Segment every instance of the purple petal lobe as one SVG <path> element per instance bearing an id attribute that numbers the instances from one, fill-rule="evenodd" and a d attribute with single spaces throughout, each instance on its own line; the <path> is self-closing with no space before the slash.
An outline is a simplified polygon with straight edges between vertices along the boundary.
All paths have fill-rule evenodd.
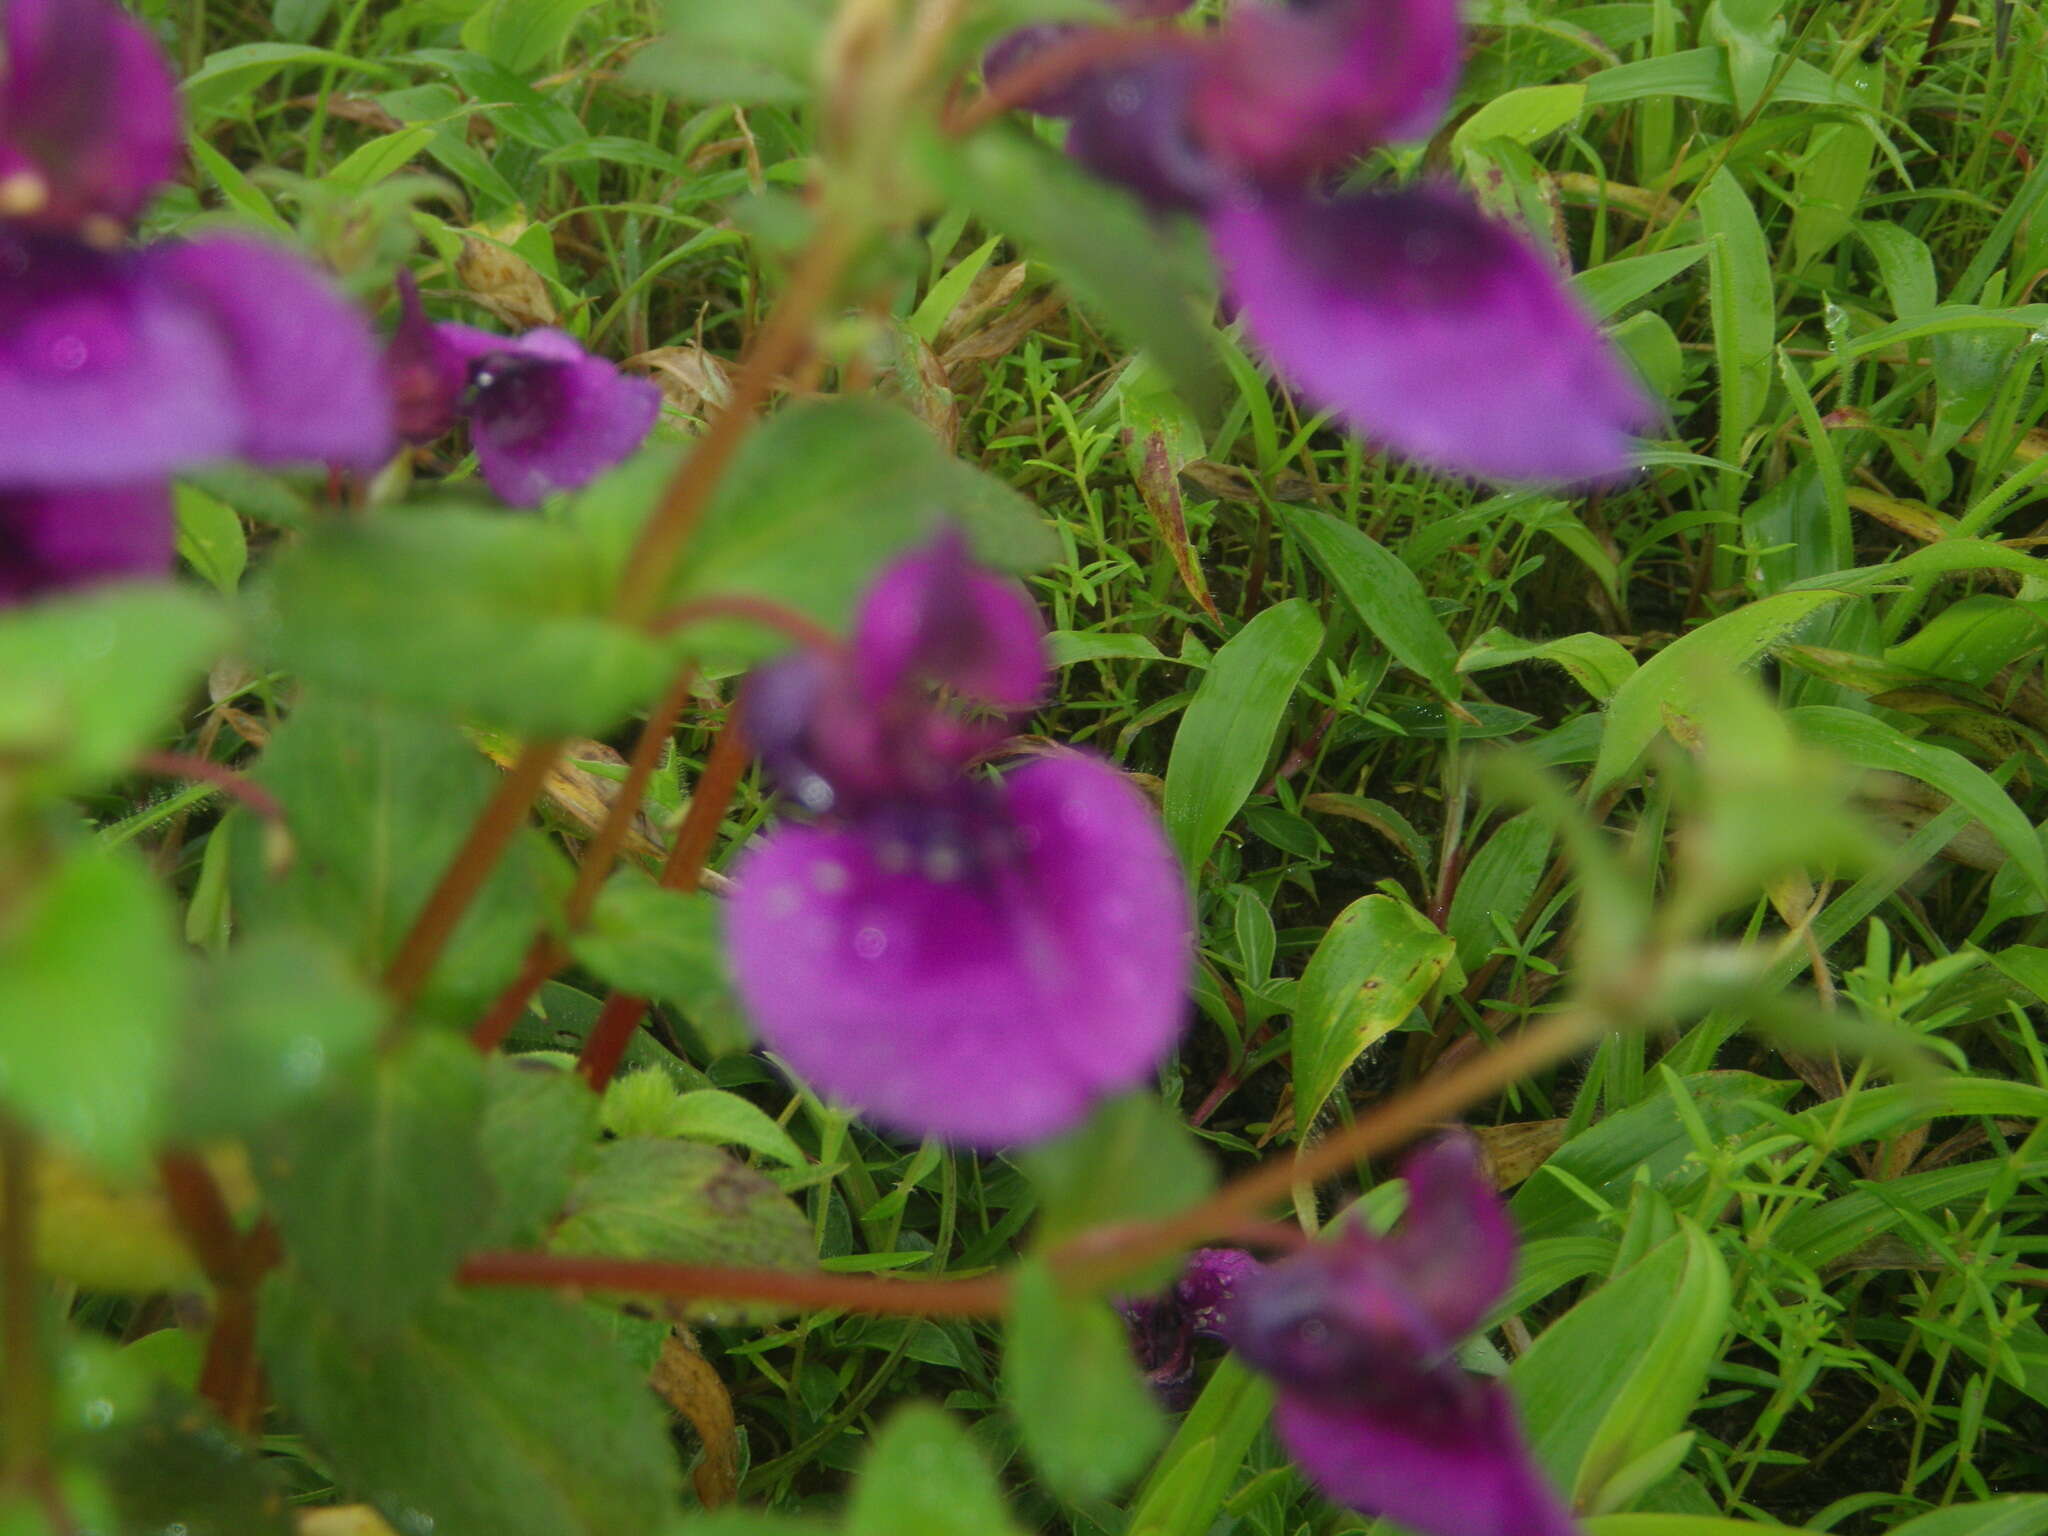
<path id="1" fill-rule="evenodd" d="M 383 354 L 385 375 L 393 399 L 396 430 L 405 441 L 416 444 L 431 442 L 454 427 L 468 383 L 468 367 L 473 360 L 506 345 L 504 339 L 469 327 L 431 322 L 423 311 L 417 282 L 409 270 L 400 270 L 397 279 L 401 306 L 400 319 Z"/>
<path id="2" fill-rule="evenodd" d="M 1256 179 L 1287 182 L 1342 163 L 1383 141 L 1426 136 L 1447 110 L 1461 66 L 1457 0 L 1318 0 L 1304 5 L 1241 3 L 1233 8 L 1206 57 L 1194 98 L 1199 134 L 1218 156 Z"/>
<path id="3" fill-rule="evenodd" d="M 0 7 L 0 216 L 46 230 L 74 231 L 96 219 L 126 224 L 139 213 L 153 190 L 173 176 L 182 146 L 174 78 L 145 29 L 109 0 L 10 0 Z"/>
<path id="4" fill-rule="evenodd" d="M 862 690 L 871 703 L 881 703 L 911 684 L 938 684 L 969 703 L 1004 712 L 1023 711 L 1037 702 L 1050 668 L 1036 606 L 1017 584 L 986 572 L 970 562 L 963 537 L 948 531 L 923 550 L 900 559 L 883 572 L 863 599 L 853 644 Z"/>
<path id="5" fill-rule="evenodd" d="M 162 481 L 130 486 L 74 488 L 59 490 L 0 489 L 0 607 L 46 592 L 126 577 L 167 576 L 173 563 L 174 521 L 168 486 Z"/>
<path id="6" fill-rule="evenodd" d="M 1191 921 L 1184 882 L 1149 804 L 1110 767 L 1084 756 L 1065 754 L 1034 761 L 993 786 L 974 809 L 947 822 L 926 805 L 906 808 L 899 822 L 874 816 L 840 831 L 783 825 L 744 858 L 727 912 L 729 954 L 739 989 L 766 1044 L 822 1092 L 851 1103 L 893 1129 L 986 1148 L 1036 1140 L 1071 1126 L 1099 1099 L 1141 1082 L 1172 1046 L 1183 1026 Z"/>
<path id="7" fill-rule="evenodd" d="M 181 465 L 234 452 L 241 442 L 243 405 L 238 381 L 215 326 L 180 294 L 152 280 L 135 256 L 102 251 L 63 237 L 22 232 L 0 222 L 0 484 L 124 484 L 163 475 Z"/>
<path id="8" fill-rule="evenodd" d="M 1155 209 L 1190 211 L 1203 208 L 1221 195 L 1231 180 L 1220 163 L 1196 138 L 1192 117 L 1197 58 L 1189 49 L 1176 46 L 1144 59 L 1104 67 L 1091 75 L 1075 93 L 1067 114 L 1072 118 L 1065 148 L 1074 159 L 1097 176 L 1128 188 Z"/>
<path id="9" fill-rule="evenodd" d="M 1515 1236 L 1501 1200 L 1485 1173 L 1476 1141 L 1465 1134 L 1438 1137 L 1408 1159 L 1401 1170 L 1408 1187 L 1407 1209 L 1398 1227 L 1381 1245 L 1403 1281 L 1442 1333 L 1455 1339 L 1475 1331 L 1511 1285 L 1515 1260 Z"/>
<path id="10" fill-rule="evenodd" d="M 1570 1536 L 1575 1528 L 1569 1513 L 1535 1467 L 1520 1436 L 1507 1395 L 1497 1384 L 1466 1376 L 1449 1399 L 1364 1406 L 1332 1406 L 1282 1391 L 1273 1419 L 1281 1442 L 1305 1472 L 1330 1499 L 1371 1515 L 1389 1518 L 1426 1536 Z"/>
<path id="11" fill-rule="evenodd" d="M 395 447 L 390 399 L 377 347 L 365 316 L 342 297 L 304 260 L 279 248 L 240 238 L 217 237 L 148 248 L 138 258 L 143 276 L 179 298 L 214 327 L 216 348 L 232 369 L 241 411 L 235 453 L 260 463 L 328 462 L 360 469 L 374 469 Z"/>
<path id="12" fill-rule="evenodd" d="M 1615 479 L 1632 469 L 1630 432 L 1649 428 L 1655 416 L 1647 398 L 1549 262 L 1523 239 L 1450 189 L 1424 186 L 1327 202 L 1285 198 L 1231 201 L 1211 214 L 1211 231 L 1229 295 L 1278 372 L 1309 398 L 1372 440 L 1439 470 L 1491 479 L 1572 484 Z"/>
<path id="13" fill-rule="evenodd" d="M 660 389 L 650 381 L 623 375 L 612 363 L 586 353 L 573 338 L 558 330 L 544 329 L 502 341 L 498 349 L 479 356 L 469 363 L 467 400 L 472 436 L 484 477 L 499 497 L 513 506 L 535 506 L 555 491 L 579 488 L 625 459 L 640 446 L 660 413 Z"/>

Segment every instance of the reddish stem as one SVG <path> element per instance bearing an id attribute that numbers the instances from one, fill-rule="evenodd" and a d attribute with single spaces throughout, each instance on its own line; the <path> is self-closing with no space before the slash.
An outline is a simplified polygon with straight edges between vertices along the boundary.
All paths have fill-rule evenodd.
<path id="1" fill-rule="evenodd" d="M 485 1252 L 466 1259 L 457 1276 L 469 1285 L 520 1285 L 631 1292 L 637 1294 L 726 1301 L 763 1300 L 802 1309 L 837 1308 L 864 1312 L 924 1316 L 991 1316 L 1004 1310 L 1009 1282 L 1000 1276 L 931 1281 L 681 1264 L 660 1261 L 517 1252 Z"/>
<path id="2" fill-rule="evenodd" d="M 384 987 L 401 1012 L 410 1008 L 468 908 L 494 868 L 506 845 L 521 827 L 558 757 L 561 741 L 551 738 L 528 742 L 497 787 L 411 927 L 384 977 Z"/>
<path id="3" fill-rule="evenodd" d="M 665 635 L 694 624 L 724 619 L 746 621 L 782 634 L 808 649 L 825 653 L 837 652 L 841 643 L 837 635 L 799 611 L 773 600 L 744 593 L 708 594 L 677 605 L 659 616 L 648 626 L 654 633 Z"/>
<path id="4" fill-rule="evenodd" d="M 470 1039 L 478 1051 L 493 1052 L 524 1015 L 533 997 L 568 959 L 568 950 L 550 934 L 542 934 L 532 941 L 519 973 L 471 1028 Z"/>
<path id="5" fill-rule="evenodd" d="M 660 875 L 661 886 L 685 892 L 699 888 L 705 861 L 747 763 L 747 749 L 736 707 L 713 746 Z M 610 1081 L 648 1007 L 646 1000 L 621 991 L 609 995 L 581 1051 L 577 1069 L 592 1088 L 601 1091 Z"/>
<path id="6" fill-rule="evenodd" d="M 198 1381 L 198 1392 L 232 1428 L 246 1433 L 254 1428 L 262 1406 L 261 1378 L 256 1356 L 257 1285 L 282 1256 L 274 1227 L 265 1220 L 244 1236 L 237 1228 L 214 1175 L 196 1155 L 168 1151 L 158 1158 L 158 1171 L 171 1211 L 215 1293 L 215 1310 Z"/>

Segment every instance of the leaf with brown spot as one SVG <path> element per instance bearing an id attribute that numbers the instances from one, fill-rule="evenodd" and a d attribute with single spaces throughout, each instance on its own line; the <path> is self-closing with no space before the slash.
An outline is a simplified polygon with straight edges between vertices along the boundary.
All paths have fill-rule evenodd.
<path id="1" fill-rule="evenodd" d="M 1505 1190 L 1522 1183 L 1563 1144 L 1566 1120 L 1561 1118 L 1492 1126 L 1471 1125 L 1463 1128 L 1479 1140 L 1486 1170 L 1496 1189 Z"/>
<path id="2" fill-rule="evenodd" d="M 1171 554 L 1184 586 L 1203 611 L 1220 625 L 1221 619 L 1189 539 L 1178 481 L 1163 432 L 1155 431 L 1146 434 L 1136 479 L 1141 496 Z"/>
<path id="3" fill-rule="evenodd" d="M 558 315 L 545 282 L 538 270 L 509 244 L 522 231 L 518 225 L 497 230 L 465 234 L 456 265 L 456 274 L 482 305 L 504 323 L 524 329 L 555 325 Z"/>
<path id="4" fill-rule="evenodd" d="M 731 1396 L 714 1368 L 684 1334 L 671 1334 L 664 1342 L 650 1379 L 654 1389 L 693 1426 L 703 1447 L 703 1457 L 690 1474 L 701 1505 L 713 1510 L 732 1500 L 738 1491 L 739 1451 Z"/>

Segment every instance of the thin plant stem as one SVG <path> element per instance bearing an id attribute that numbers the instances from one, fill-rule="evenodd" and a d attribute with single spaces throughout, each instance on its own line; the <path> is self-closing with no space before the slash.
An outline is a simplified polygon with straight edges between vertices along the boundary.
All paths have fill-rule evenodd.
<path id="1" fill-rule="evenodd" d="M 138 757 L 135 765 L 141 772 L 201 782 L 231 796 L 268 824 L 279 827 L 285 826 L 283 807 L 269 791 L 231 768 L 196 755 L 153 750 Z"/>
<path id="2" fill-rule="evenodd" d="M 38 1283 L 34 1259 L 37 1214 L 36 1145 L 27 1130 L 11 1118 L 0 1116 L 0 1379 L 0 1485 L 16 1489 L 34 1489 L 47 1480 L 51 1397 L 48 1361 L 43 1350 L 37 1314 Z"/>
<path id="3" fill-rule="evenodd" d="M 256 1360 L 257 1286 L 282 1255 L 274 1228 L 264 1221 L 245 1236 L 239 1232 L 213 1173 L 194 1154 L 168 1151 L 158 1159 L 158 1173 L 171 1211 L 215 1293 L 214 1313 L 198 1380 L 198 1394 L 231 1426 L 245 1433 L 253 1429 L 262 1407 L 261 1379 Z"/>
<path id="4" fill-rule="evenodd" d="M 550 738 L 527 743 L 485 806 L 413 924 L 386 972 L 383 986 L 401 1012 L 410 1008 L 461 920 L 530 810 L 560 753 L 561 741 Z"/>
<path id="5" fill-rule="evenodd" d="M 736 707 L 714 744 L 661 873 L 660 884 L 669 889 L 686 892 L 697 890 L 712 843 L 746 766 L 748 754 Z M 646 1000 L 621 991 L 608 996 L 579 1056 L 578 1071 L 594 1090 L 602 1090 L 613 1076 L 648 1006 Z"/>

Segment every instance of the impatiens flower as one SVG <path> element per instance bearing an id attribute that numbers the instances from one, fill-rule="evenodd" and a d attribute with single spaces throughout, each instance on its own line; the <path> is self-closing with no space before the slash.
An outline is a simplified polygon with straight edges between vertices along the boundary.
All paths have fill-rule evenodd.
<path id="1" fill-rule="evenodd" d="M 8 0 L 0 6 L 0 217 L 46 229 L 114 234 L 140 212 L 154 188 L 172 178 L 182 145 L 174 79 L 144 28 L 110 0 Z"/>
<path id="2" fill-rule="evenodd" d="M 1098 1100 L 1142 1082 L 1179 1037 L 1192 957 L 1186 884 L 1149 803 L 1109 765 L 1071 751 L 1036 758 L 993 779 L 971 771 L 1042 692 L 1048 672 L 1041 620 L 1021 588 L 974 567 L 954 534 L 890 566 L 865 597 L 847 654 L 794 656 L 758 671 L 742 701 L 747 735 L 808 824 L 784 824 L 760 839 L 741 861 L 725 918 L 734 980 L 764 1042 L 812 1084 L 896 1130 L 984 1148 L 1033 1141 L 1072 1125 Z"/>
<path id="3" fill-rule="evenodd" d="M 1285 379 L 1360 435 L 1441 470 L 1495 479 L 1573 484 L 1612 479 L 1631 469 L 1631 435 L 1654 424 L 1650 402 L 1547 258 L 1460 193 L 1436 184 L 1327 198 L 1320 185 L 1330 172 L 1384 141 L 1425 136 L 1447 108 L 1461 62 L 1456 0 L 1310 0 L 1292 5 L 1239 0 L 1220 27 L 1201 35 L 1165 28 L 1104 52 L 1105 61 L 1032 95 L 1033 109 L 1069 120 L 1067 151 L 1095 174 L 1124 185 L 1157 210 L 1189 212 L 1205 220 L 1220 262 L 1226 302 Z M 1047 43 L 1031 38 L 991 50 L 990 73 L 1021 68 Z"/>
<path id="4" fill-rule="evenodd" d="M 386 369 L 403 437 L 417 444 L 432 441 L 466 416 L 484 479 L 501 499 L 514 506 L 536 506 L 554 491 L 579 488 L 637 450 L 658 417 L 662 394 L 652 381 L 623 375 L 614 364 L 589 354 L 566 332 L 542 328 L 511 339 L 461 324 L 429 322 L 420 303 L 416 284 L 407 272 L 400 277 L 401 318 L 386 355 Z"/>
<path id="5" fill-rule="evenodd" d="M 0 490 L 0 608 L 44 592 L 124 577 L 160 577 L 169 571 L 173 559 L 174 523 L 167 484 L 156 482 L 138 486 L 86 487 L 53 492 Z"/>
<path id="6" fill-rule="evenodd" d="M 0 223 L 0 487 L 132 484 L 207 460 L 242 456 L 262 463 L 331 462 L 358 468 L 374 467 L 391 447 L 390 411 L 369 329 L 362 316 L 299 260 L 274 248 L 230 236 L 109 253 L 66 237 L 25 232 Z"/>
<path id="7" fill-rule="evenodd" d="M 1192 1402 L 1195 1378 L 1195 1340 L 1224 1338 L 1228 1312 L 1238 1286 L 1259 1268 L 1258 1262 L 1242 1251 L 1230 1249 L 1201 1249 L 1192 1254 L 1173 1284 L 1157 1295 L 1119 1300 L 1117 1306 L 1129 1329 L 1133 1351 L 1151 1387 L 1164 1406 L 1178 1411 Z"/>
<path id="8" fill-rule="evenodd" d="M 1403 1170 L 1408 1186 L 1407 1212 L 1391 1235 L 1376 1238 L 1358 1224 L 1237 1282 L 1224 1331 L 1241 1358 L 1276 1382 L 1275 1428 L 1290 1455 L 1331 1499 L 1430 1536 L 1572 1536 L 1572 1518 L 1530 1459 L 1503 1387 L 1460 1368 L 1453 1347 L 1478 1326 L 1509 1285 L 1513 1263 L 1513 1233 L 1468 1138 L 1440 1139 L 1411 1158 Z"/>

